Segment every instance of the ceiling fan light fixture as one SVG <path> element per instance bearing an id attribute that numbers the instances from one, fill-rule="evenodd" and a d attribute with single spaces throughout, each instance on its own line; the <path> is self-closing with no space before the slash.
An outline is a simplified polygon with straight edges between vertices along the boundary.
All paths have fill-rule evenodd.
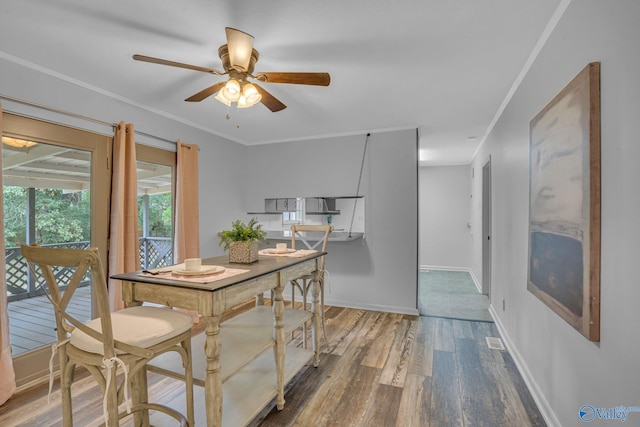
<path id="1" fill-rule="evenodd" d="M 262 95 L 259 93 L 254 85 L 250 83 L 246 83 L 242 88 L 243 94 L 246 99 L 247 105 L 248 103 L 251 107 L 261 101 Z"/>
<path id="2" fill-rule="evenodd" d="M 223 93 L 224 91 L 222 90 L 218 92 L 218 93 L 215 97 L 215 99 L 227 106 L 230 107 L 231 105 L 231 101 L 225 97 Z"/>
<path id="3" fill-rule="evenodd" d="M 248 108 L 253 106 L 253 104 L 249 104 L 245 95 L 243 93 L 239 98 L 237 102 L 237 108 Z"/>
<path id="4" fill-rule="evenodd" d="M 248 71 L 253 49 L 253 36 L 237 29 L 226 27 L 225 29 L 228 48 L 229 46 L 229 55 L 230 65 L 232 68 L 239 69 L 243 71 Z"/>
<path id="5" fill-rule="evenodd" d="M 226 84 L 221 92 L 222 92 L 224 97 L 228 100 L 232 102 L 236 102 L 241 94 L 241 90 L 240 85 L 238 81 L 234 79 L 230 79 Z"/>

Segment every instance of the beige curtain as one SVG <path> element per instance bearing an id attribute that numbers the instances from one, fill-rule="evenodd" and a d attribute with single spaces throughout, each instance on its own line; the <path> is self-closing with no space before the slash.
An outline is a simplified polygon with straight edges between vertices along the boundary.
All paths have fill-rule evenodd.
<path id="1" fill-rule="evenodd" d="M 110 229 L 110 235 L 108 275 L 118 274 L 126 272 L 140 270 L 138 224 L 137 191 L 137 173 L 134 128 L 133 124 L 127 124 L 120 122 L 115 131 L 113 149 L 113 160 Z M 121 285 L 120 281 L 109 279 L 109 297 L 112 311 L 116 311 L 124 308 Z"/>
<path id="2" fill-rule="evenodd" d="M 177 145 L 176 197 L 175 231 L 174 248 L 174 263 L 181 263 L 187 258 L 199 258 L 199 196 L 198 173 L 198 146 L 185 144 L 178 140 Z"/>
<path id="3" fill-rule="evenodd" d="M 0 280 L 0 405 L 7 401 L 15 391 L 16 387 L 15 378 L 15 373 L 13 368 L 10 341 L 10 334 L 8 320 L 8 308 L 7 291 L 5 277 L 6 277 L 4 255 L 0 264 L 0 276 L 3 280 Z M 3 255 L 5 253 L 4 234 L 4 222 L 0 220 L 0 250 Z M 0 135 L 2 135 L 2 106 L 0 103 Z M 3 211 L 3 198 L 0 196 L 0 211 Z M 2 145 L 0 142 L 0 160 L 2 157 Z M 0 174 L 0 189 L 2 189 L 2 174 Z"/>

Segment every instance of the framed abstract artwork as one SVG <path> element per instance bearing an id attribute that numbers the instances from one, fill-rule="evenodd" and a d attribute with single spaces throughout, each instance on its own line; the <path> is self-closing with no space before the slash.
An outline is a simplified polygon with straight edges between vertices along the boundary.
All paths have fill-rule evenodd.
<path id="1" fill-rule="evenodd" d="M 590 63 L 575 77 L 530 121 L 529 222 L 528 290 L 562 318 L 591 341 L 600 341 L 600 63 Z"/>

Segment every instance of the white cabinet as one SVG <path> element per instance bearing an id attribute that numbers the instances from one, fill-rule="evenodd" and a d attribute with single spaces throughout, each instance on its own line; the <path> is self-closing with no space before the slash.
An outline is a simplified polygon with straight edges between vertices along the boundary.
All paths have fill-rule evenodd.
<path id="1" fill-rule="evenodd" d="M 296 211 L 301 209 L 301 199 L 300 201 L 296 198 L 265 198 L 265 210 L 262 212 L 248 212 L 248 214 L 280 214 L 286 212 Z"/>
<path id="2" fill-rule="evenodd" d="M 312 197 L 308 198 L 305 198 L 305 204 L 306 214 L 311 215 L 339 215 L 340 211 L 336 209 L 336 199 L 332 197 Z"/>

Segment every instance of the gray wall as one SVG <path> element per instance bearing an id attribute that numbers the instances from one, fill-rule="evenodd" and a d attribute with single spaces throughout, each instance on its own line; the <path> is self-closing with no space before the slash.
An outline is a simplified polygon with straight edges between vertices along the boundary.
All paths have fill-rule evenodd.
<path id="1" fill-rule="evenodd" d="M 356 307 L 386 311 L 416 314 L 418 225 L 417 210 L 418 173 L 416 129 L 372 134 L 369 140 L 360 192 L 365 201 L 365 238 L 351 242 L 329 243 L 326 268 L 329 272 L 329 287 L 325 294 L 328 305 Z M 358 136 L 339 137 L 250 147 L 247 162 L 247 207 L 249 211 L 264 211 L 264 199 L 274 197 L 346 196 L 355 194 L 360 170 L 365 140 L 365 134 Z"/>
<path id="2" fill-rule="evenodd" d="M 618 406 L 638 406 L 640 399 L 640 342 L 638 338 L 640 289 L 638 282 L 637 265 L 640 258 L 640 231 L 639 224 L 640 200 L 638 196 L 640 146 L 637 129 L 640 115 L 640 55 L 638 49 L 640 38 L 640 3 L 636 0 L 601 1 L 597 0 L 572 1 L 472 164 L 477 172 L 491 154 L 493 193 L 493 253 L 492 302 L 503 332 L 521 369 L 552 425 L 584 426 L 577 413 L 583 404 L 605 409 Z M 591 343 L 527 291 L 529 122 L 588 62 L 601 61 L 601 147 L 602 236 L 601 253 L 601 343 Z M 478 277 L 481 260 L 480 239 L 475 239 L 472 263 Z M 476 173 L 472 186 L 474 202 L 480 200 L 481 174 Z M 626 424 L 640 425 L 640 413 L 630 413 Z M 472 223 L 480 223 L 480 207 L 474 203 Z M 590 425 L 611 425 L 620 421 L 596 421 Z M 501 310 L 503 298 L 507 309 Z"/>
<path id="3" fill-rule="evenodd" d="M 461 269 L 470 269 L 471 231 L 467 225 L 470 221 L 470 167 L 466 165 L 458 166 L 443 166 L 421 167 L 419 171 L 419 212 L 420 234 L 419 262 L 420 266 Z"/>

